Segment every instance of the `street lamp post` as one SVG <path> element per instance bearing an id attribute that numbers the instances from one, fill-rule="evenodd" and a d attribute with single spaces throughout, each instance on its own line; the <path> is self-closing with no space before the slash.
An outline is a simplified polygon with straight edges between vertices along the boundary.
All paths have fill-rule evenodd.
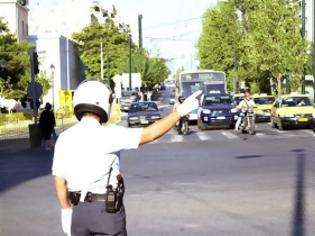
<path id="1" fill-rule="evenodd" d="M 52 87 L 52 105 L 53 111 L 55 110 L 54 103 L 54 77 L 55 67 L 52 63 L 50 66 L 51 73 Z"/>

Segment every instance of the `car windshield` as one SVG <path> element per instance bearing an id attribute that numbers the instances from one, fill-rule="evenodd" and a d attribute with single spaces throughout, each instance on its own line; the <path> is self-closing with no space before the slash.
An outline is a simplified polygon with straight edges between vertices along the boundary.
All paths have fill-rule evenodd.
<path id="1" fill-rule="evenodd" d="M 232 100 L 230 96 L 208 96 L 207 98 L 206 96 L 203 102 L 204 107 L 205 106 L 209 106 L 219 104 L 231 104 L 232 102 Z"/>
<path id="2" fill-rule="evenodd" d="M 135 103 L 133 104 L 132 104 L 130 108 L 130 112 L 149 111 L 158 111 L 158 108 L 156 104 L 154 103 Z"/>
<path id="3" fill-rule="evenodd" d="M 288 98 L 284 98 L 282 102 L 282 106 L 284 107 L 288 107 L 303 106 L 311 106 L 312 104 L 309 98 L 305 97 L 290 97 Z"/>
<path id="4" fill-rule="evenodd" d="M 275 100 L 275 98 L 273 97 L 262 97 L 258 98 L 254 98 L 255 105 L 256 104 L 261 105 L 268 104 L 272 104 Z"/>

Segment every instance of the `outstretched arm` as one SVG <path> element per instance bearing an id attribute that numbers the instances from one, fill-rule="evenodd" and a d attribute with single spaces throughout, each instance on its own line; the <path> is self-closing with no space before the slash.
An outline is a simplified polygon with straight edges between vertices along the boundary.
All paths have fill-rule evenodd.
<path id="1" fill-rule="evenodd" d="M 197 109 L 198 107 L 198 101 L 196 97 L 200 95 L 203 91 L 197 91 L 186 99 L 183 103 L 177 106 L 176 109 L 169 114 L 165 117 L 149 126 L 143 129 L 141 136 L 140 143 L 140 144 L 144 144 L 152 141 L 156 139 L 164 134 L 172 128 L 181 117 L 186 115 L 193 110 Z"/>
<path id="2" fill-rule="evenodd" d="M 172 112 L 162 119 L 143 129 L 141 137 L 140 144 L 144 144 L 153 141 L 159 137 L 163 135 L 171 129 L 181 117 L 179 112 L 176 110 L 172 111 Z"/>

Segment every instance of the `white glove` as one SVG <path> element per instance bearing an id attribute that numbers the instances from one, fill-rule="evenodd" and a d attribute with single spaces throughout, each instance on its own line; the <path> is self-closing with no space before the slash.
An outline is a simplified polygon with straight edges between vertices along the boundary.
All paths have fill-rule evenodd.
<path id="1" fill-rule="evenodd" d="M 198 108 L 199 104 L 198 98 L 197 100 L 196 97 L 200 95 L 203 92 L 200 90 L 198 91 L 197 91 L 184 100 L 184 102 L 176 107 L 176 109 L 179 113 L 181 117 L 185 116 L 186 115 L 192 111 Z"/>
<path id="2" fill-rule="evenodd" d="M 68 208 L 64 209 L 61 209 L 61 219 L 62 229 L 64 233 L 68 236 L 71 236 L 71 229 L 72 213 L 72 208 Z"/>

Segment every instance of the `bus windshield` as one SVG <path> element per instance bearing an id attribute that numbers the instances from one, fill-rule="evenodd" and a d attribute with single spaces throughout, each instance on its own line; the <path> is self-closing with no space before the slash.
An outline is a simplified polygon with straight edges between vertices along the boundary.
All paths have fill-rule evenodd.
<path id="1" fill-rule="evenodd" d="M 179 78 L 178 90 L 178 94 L 182 96 L 187 97 L 193 93 L 198 90 L 202 90 L 204 94 L 209 94 L 213 92 L 221 93 L 225 93 L 226 91 L 225 74 L 224 72 L 208 70 L 202 70 L 204 71 L 182 72 Z"/>
<path id="2" fill-rule="evenodd" d="M 186 98 L 195 92 L 199 90 L 203 90 L 203 82 L 201 81 L 188 81 L 190 82 L 185 81 L 187 82 L 182 82 L 182 89 L 181 94 Z"/>
<path id="3" fill-rule="evenodd" d="M 184 80 L 199 80 L 213 82 L 225 82 L 225 74 L 221 72 L 200 72 L 196 73 L 198 72 L 194 73 L 185 73 L 181 75 L 181 79 Z"/>

